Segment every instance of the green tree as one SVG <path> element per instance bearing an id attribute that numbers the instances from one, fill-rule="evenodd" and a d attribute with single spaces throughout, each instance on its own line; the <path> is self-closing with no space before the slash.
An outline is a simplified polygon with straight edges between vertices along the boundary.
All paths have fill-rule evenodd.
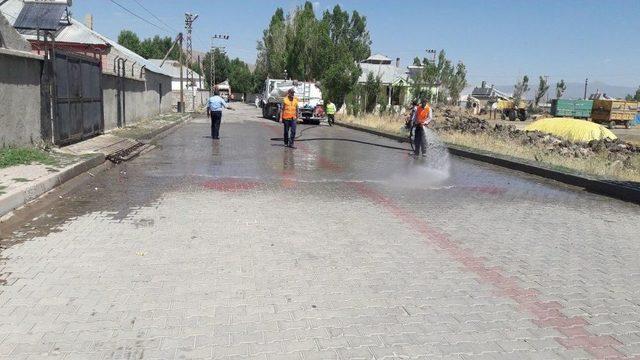
<path id="1" fill-rule="evenodd" d="M 257 46 L 258 56 L 254 80 L 254 84 L 261 84 L 267 78 L 282 78 L 286 72 L 290 78 L 307 81 L 320 81 L 324 97 L 333 101 L 340 108 L 344 102 L 346 95 L 354 89 L 360 74 L 358 62 L 370 56 L 370 37 L 366 27 L 366 18 L 355 11 L 350 14 L 336 5 L 332 11 L 325 11 L 320 19 L 317 18 L 311 2 L 307 1 L 286 18 L 283 10 L 278 8 L 272 17 L 268 28 L 264 30 L 263 35 Z"/>
<path id="2" fill-rule="evenodd" d="M 132 31 L 128 30 L 122 30 L 118 36 L 117 42 L 121 45 L 130 50 L 136 53 L 139 53 L 141 44 L 140 40 L 136 33 Z"/>
<path id="3" fill-rule="evenodd" d="M 528 83 L 529 83 L 529 78 L 525 75 L 521 81 L 518 81 L 514 87 L 514 91 L 512 96 L 515 106 L 518 107 L 525 94 L 530 90 Z"/>
<path id="4" fill-rule="evenodd" d="M 230 61 L 226 53 L 217 48 L 212 51 L 208 52 L 202 62 L 203 66 L 203 70 L 207 87 L 211 87 L 212 81 L 211 76 L 214 75 L 213 84 L 218 84 L 228 79 L 230 74 Z M 215 64 L 214 68 L 213 75 L 212 73 L 212 64 Z M 232 87 L 234 91 L 236 90 Z"/>
<path id="5" fill-rule="evenodd" d="M 419 57 L 415 57 L 413 60 L 413 65 L 416 66 L 422 66 L 422 62 Z"/>
<path id="6" fill-rule="evenodd" d="M 558 99 L 562 98 L 563 95 L 567 88 L 565 83 L 564 80 L 559 80 L 561 81 L 556 84 L 556 98 Z"/>
<path id="7" fill-rule="evenodd" d="M 636 91 L 634 95 L 630 95 L 632 94 L 627 95 L 625 99 L 628 101 L 640 101 L 640 86 Z"/>
<path id="8" fill-rule="evenodd" d="M 248 65 L 238 58 L 236 58 L 229 62 L 229 80 L 232 91 L 245 94 L 251 92 L 253 89 L 253 75 L 250 70 Z"/>
<path id="9" fill-rule="evenodd" d="M 539 76 L 539 84 L 534 99 L 534 106 L 537 108 L 539 104 L 542 99 L 546 94 L 548 91 L 550 86 L 549 85 L 546 80 L 543 76 Z"/>
<path id="10" fill-rule="evenodd" d="M 372 72 L 368 73 L 366 83 L 362 86 L 364 101 L 364 109 L 366 113 L 370 113 L 374 111 L 381 91 L 381 80 L 379 77 L 375 77 Z"/>
<path id="11" fill-rule="evenodd" d="M 453 75 L 449 84 L 449 93 L 453 104 L 456 104 L 458 101 L 462 92 L 467 85 L 466 75 L 467 75 L 466 67 L 463 62 L 460 61 L 456 66 L 456 70 L 454 75 Z"/>

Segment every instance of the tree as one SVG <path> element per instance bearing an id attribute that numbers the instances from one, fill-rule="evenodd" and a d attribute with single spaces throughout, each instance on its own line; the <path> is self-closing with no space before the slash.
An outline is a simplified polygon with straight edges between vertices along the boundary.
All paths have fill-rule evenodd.
<path id="1" fill-rule="evenodd" d="M 285 72 L 293 79 L 308 81 L 320 81 L 325 99 L 331 99 L 339 108 L 343 105 L 346 95 L 354 90 L 361 72 L 357 64 L 369 56 L 371 43 L 369 33 L 366 27 L 366 18 L 355 11 L 350 14 L 337 5 L 330 11 L 325 11 L 321 18 L 317 18 L 311 2 L 307 1 L 286 17 L 281 7 L 276 10 L 267 29 L 263 30 L 263 35 L 257 46 L 258 54 L 254 83 L 261 83 L 267 78 L 282 78 Z"/>
<path id="2" fill-rule="evenodd" d="M 462 92 L 467 85 L 466 74 L 466 67 L 463 62 L 460 61 L 456 66 L 456 71 L 451 80 L 449 84 L 449 92 L 451 99 L 452 103 L 457 103 L 459 99 Z"/>
<path id="3" fill-rule="evenodd" d="M 564 81 L 565 80 L 559 80 L 561 81 L 556 84 L 556 98 L 559 99 L 561 98 L 566 90 L 566 85 Z"/>
<path id="4" fill-rule="evenodd" d="M 129 30 L 122 30 L 118 37 L 118 43 L 130 50 L 147 59 L 163 59 L 173 45 L 173 39 L 169 37 L 161 37 L 157 35 L 153 37 L 144 39 L 143 41 L 140 41 L 139 37 L 133 32 Z M 167 58 L 171 60 L 179 60 L 180 56 L 180 48 L 175 46 Z"/>
<path id="5" fill-rule="evenodd" d="M 413 66 L 422 66 L 422 62 L 419 57 L 415 57 L 413 60 Z"/>
<path id="6" fill-rule="evenodd" d="M 207 53 L 203 61 L 203 70 L 207 87 L 211 87 L 212 83 L 211 74 L 212 76 L 212 65 L 215 64 L 213 75 L 214 75 L 213 84 L 218 84 L 228 79 L 230 74 L 230 61 L 226 53 L 217 48 Z M 231 90 L 235 90 L 233 86 Z"/>
<path id="7" fill-rule="evenodd" d="M 243 93 L 243 94 L 251 92 L 253 89 L 253 75 L 250 70 L 247 64 L 238 58 L 234 58 L 229 64 L 229 80 L 231 88 L 234 92 Z"/>
<path id="8" fill-rule="evenodd" d="M 632 94 L 627 95 L 625 99 L 628 101 L 640 101 L 640 86 L 636 91 L 634 95 L 630 95 Z"/>
<path id="9" fill-rule="evenodd" d="M 513 99 L 515 107 L 519 107 L 519 105 L 521 101 L 524 96 L 530 89 L 528 85 L 529 81 L 529 77 L 525 75 L 521 81 L 518 81 L 514 87 Z"/>
<path id="10" fill-rule="evenodd" d="M 549 85 L 544 77 L 540 76 L 539 79 L 539 85 L 534 98 L 534 104 L 536 108 L 538 107 L 539 103 L 545 95 L 549 89 Z"/>
<path id="11" fill-rule="evenodd" d="M 380 94 L 381 86 L 381 79 L 378 77 L 374 77 L 373 73 L 368 73 L 366 82 L 363 86 L 364 105 L 364 109 L 366 113 L 370 113 L 374 111 L 377 103 L 378 103 L 378 98 Z"/>
<path id="12" fill-rule="evenodd" d="M 136 53 L 140 53 L 140 47 L 141 43 L 139 38 L 135 32 L 128 30 L 122 30 L 118 36 L 117 42 L 121 45 L 130 50 Z"/>

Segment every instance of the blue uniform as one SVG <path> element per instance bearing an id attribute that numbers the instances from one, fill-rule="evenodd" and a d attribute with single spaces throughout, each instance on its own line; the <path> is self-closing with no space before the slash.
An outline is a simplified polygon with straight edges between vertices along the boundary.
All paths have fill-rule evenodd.
<path id="1" fill-rule="evenodd" d="M 227 107 L 227 103 L 223 98 L 218 95 L 215 95 L 208 100 L 207 106 L 210 112 L 211 118 L 211 137 L 214 139 L 219 139 L 219 133 L 221 124 L 222 116 L 222 109 Z"/>
<path id="2" fill-rule="evenodd" d="M 207 106 L 211 112 L 218 112 L 222 111 L 223 108 L 227 108 L 227 104 L 225 100 L 221 97 L 218 95 L 214 95 L 213 97 L 209 98 Z"/>

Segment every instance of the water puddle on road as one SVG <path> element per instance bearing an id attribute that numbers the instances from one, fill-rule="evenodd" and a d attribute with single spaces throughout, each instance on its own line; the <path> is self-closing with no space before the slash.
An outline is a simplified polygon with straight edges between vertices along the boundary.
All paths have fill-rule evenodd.
<path id="1" fill-rule="evenodd" d="M 427 149 L 426 156 L 416 158 L 410 157 L 406 160 L 405 166 L 392 175 L 387 181 L 389 185 L 402 188 L 425 188 L 443 186 L 451 176 L 450 163 L 450 155 L 446 146 L 432 130 L 427 128 L 425 132 L 427 143 Z"/>

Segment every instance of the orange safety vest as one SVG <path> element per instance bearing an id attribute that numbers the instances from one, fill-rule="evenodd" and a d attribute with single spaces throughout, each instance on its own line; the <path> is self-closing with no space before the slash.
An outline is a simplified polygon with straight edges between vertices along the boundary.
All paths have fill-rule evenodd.
<path id="1" fill-rule="evenodd" d="M 284 98 L 283 103 L 283 112 L 282 119 L 285 120 L 293 120 L 297 119 L 298 101 L 299 103 L 298 97 L 294 97 L 291 101 L 288 96 Z"/>
<path id="2" fill-rule="evenodd" d="M 427 105 L 423 108 L 422 106 L 418 106 L 416 112 L 415 119 L 416 117 L 416 123 L 423 125 L 425 124 L 429 116 L 431 109 L 429 105 Z"/>

